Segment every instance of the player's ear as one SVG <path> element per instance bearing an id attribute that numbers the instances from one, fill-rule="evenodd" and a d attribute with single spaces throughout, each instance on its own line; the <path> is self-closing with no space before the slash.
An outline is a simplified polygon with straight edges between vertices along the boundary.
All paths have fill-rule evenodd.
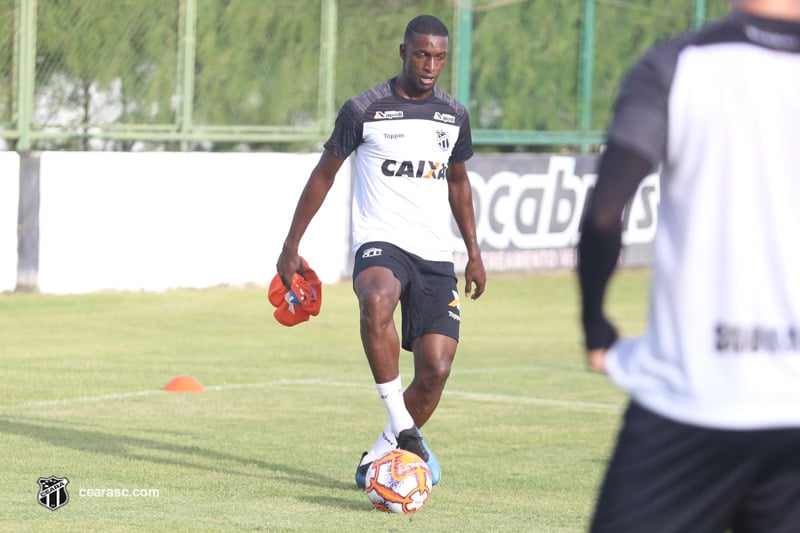
<path id="1" fill-rule="evenodd" d="M 401 43 L 399 46 L 399 54 L 402 59 L 405 60 L 407 51 L 407 48 L 405 43 Z"/>

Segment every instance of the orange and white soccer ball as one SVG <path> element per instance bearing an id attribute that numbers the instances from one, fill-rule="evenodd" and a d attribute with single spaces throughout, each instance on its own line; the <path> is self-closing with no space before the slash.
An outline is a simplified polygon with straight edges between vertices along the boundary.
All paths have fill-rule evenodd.
<path id="1" fill-rule="evenodd" d="M 432 488 L 432 474 L 425 461 L 415 454 L 405 450 L 392 450 L 371 464 L 366 475 L 365 490 L 374 507 L 387 512 L 400 513 L 413 513 L 419 510 L 429 499 Z"/>

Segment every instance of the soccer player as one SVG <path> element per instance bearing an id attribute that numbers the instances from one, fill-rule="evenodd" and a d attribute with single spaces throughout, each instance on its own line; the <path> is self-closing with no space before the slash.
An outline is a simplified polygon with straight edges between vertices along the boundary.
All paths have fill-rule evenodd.
<path id="1" fill-rule="evenodd" d="M 426 461 L 437 484 L 441 475 L 438 461 L 419 432 L 437 407 L 453 362 L 459 337 L 460 311 L 450 232 L 451 212 L 461 233 L 469 257 L 465 269 L 465 294 L 475 300 L 484 292 L 486 277 L 476 236 L 471 187 L 465 165 L 473 153 L 468 111 L 435 84 L 448 58 L 449 35 L 446 27 L 438 18 L 424 14 L 409 21 L 399 52 L 403 64 L 399 75 L 348 100 L 340 110 L 333 131 L 301 195 L 276 267 L 285 284 L 299 268 L 298 248 L 301 237 L 326 196 L 343 161 L 354 151 L 355 172 L 352 215 L 352 237 L 354 253 L 353 287 L 360 306 L 360 331 L 362 343 L 376 386 L 388 414 L 388 423 L 372 448 L 364 453 L 356 469 L 355 483 L 363 488 L 370 463 L 391 449 L 400 448 L 416 453 Z M 413 353 L 414 377 L 404 392 L 399 369 L 400 346 Z M 402 341 L 392 314 L 400 302 L 402 317 Z"/>
<path id="2" fill-rule="evenodd" d="M 582 297 L 582 320 L 589 369 L 606 373 L 632 396 L 596 504 L 592 526 L 594 532 L 800 532 L 800 253 L 797 246 L 800 229 L 800 0 L 734 0 L 730 15 L 651 49 L 632 67 L 620 89 L 579 244 L 579 275 Z M 660 164 L 662 181 L 647 330 L 642 337 L 621 340 L 603 310 L 604 294 L 621 249 L 621 212 L 642 178 Z"/>

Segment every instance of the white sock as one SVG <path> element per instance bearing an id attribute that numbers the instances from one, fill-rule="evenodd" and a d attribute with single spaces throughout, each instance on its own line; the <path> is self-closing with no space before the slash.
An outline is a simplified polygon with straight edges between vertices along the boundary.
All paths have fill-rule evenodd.
<path id="1" fill-rule="evenodd" d="M 397 448 L 397 442 L 395 437 L 392 432 L 390 425 L 387 424 L 386 428 L 383 431 L 370 451 L 362 459 L 361 464 L 365 464 L 374 461 L 390 451 Z"/>
<path id="2" fill-rule="evenodd" d="M 377 389 L 384 403 L 387 412 L 392 435 L 397 436 L 403 430 L 410 428 L 415 425 L 413 420 L 406 407 L 403 395 L 403 390 L 400 375 L 396 378 L 388 383 L 376 384 Z"/>

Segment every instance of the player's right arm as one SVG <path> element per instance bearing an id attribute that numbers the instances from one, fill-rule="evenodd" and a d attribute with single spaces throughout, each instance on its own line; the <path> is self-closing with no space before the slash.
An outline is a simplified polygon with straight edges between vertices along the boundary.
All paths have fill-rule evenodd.
<path id="1" fill-rule="evenodd" d="M 312 219 L 319 209 L 333 184 L 336 174 L 344 161 L 326 149 L 322 154 L 317 164 L 311 173 L 297 204 L 292 221 L 276 265 L 277 271 L 287 288 L 294 273 L 300 271 L 299 243 Z"/>

